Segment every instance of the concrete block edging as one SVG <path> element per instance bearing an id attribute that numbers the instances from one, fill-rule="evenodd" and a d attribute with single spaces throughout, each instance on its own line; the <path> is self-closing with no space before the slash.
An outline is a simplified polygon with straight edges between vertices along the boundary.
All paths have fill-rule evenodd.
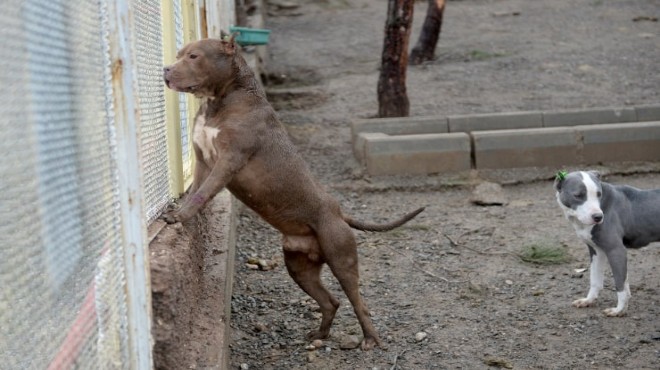
<path id="1" fill-rule="evenodd" d="M 407 117 L 365 120 L 357 120 L 352 124 L 353 146 L 356 157 L 371 175 L 416 173 L 420 170 L 397 164 L 401 171 L 378 169 L 368 165 L 375 146 L 370 143 L 378 141 L 380 146 L 387 145 L 394 146 L 389 149 L 392 155 L 394 148 L 401 145 L 401 139 L 407 137 L 402 148 L 415 147 L 414 140 L 423 140 L 428 135 L 436 135 L 433 140 L 439 140 L 441 136 L 462 133 L 467 134 L 472 158 L 471 169 L 554 166 L 577 164 L 594 164 L 619 161 L 651 161 L 660 160 L 660 104 L 636 107 L 580 109 L 551 112 L 517 112 L 453 116 L 445 118 L 429 117 L 413 117 L 409 126 Z M 493 148 L 484 149 L 488 145 L 499 147 L 499 158 L 486 159 L 485 150 L 494 155 Z M 464 165 L 458 165 L 459 171 L 464 170 Z"/>

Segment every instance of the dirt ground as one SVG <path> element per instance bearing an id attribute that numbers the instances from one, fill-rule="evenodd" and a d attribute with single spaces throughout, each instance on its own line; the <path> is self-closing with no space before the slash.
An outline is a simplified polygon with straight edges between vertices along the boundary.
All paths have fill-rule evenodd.
<path id="1" fill-rule="evenodd" d="M 370 117 L 377 111 L 376 87 L 387 1 L 381 0 L 270 0 L 266 25 L 272 31 L 266 79 L 270 99 L 315 174 L 340 201 L 346 213 L 363 220 L 384 221 L 422 205 L 428 209 L 403 228 L 387 233 L 356 233 L 359 242 L 361 290 L 369 306 L 374 323 L 389 349 L 367 352 L 339 349 L 346 336 L 362 334 L 346 296 L 326 268 L 323 275 L 327 287 L 342 302 L 329 337 L 318 349 L 310 350 L 303 336 L 321 322 L 316 304 L 293 283 L 282 263 L 279 234 L 248 209 L 241 212 L 237 234 L 236 273 L 232 304 L 232 369 L 342 369 L 547 368 L 551 369 L 590 368 L 660 369 L 660 249 L 657 244 L 629 252 L 629 279 L 633 296 L 626 317 L 604 318 L 602 310 L 617 303 L 610 272 L 597 306 L 578 310 L 569 304 L 588 291 L 588 253 L 557 207 L 550 181 L 521 182 L 516 172 L 502 174 L 507 205 L 484 207 L 471 204 L 472 185 L 480 180 L 480 174 L 372 178 L 364 175 L 351 154 L 349 120 Z M 656 0 L 552 0 L 468 0 L 448 2 L 435 61 L 408 69 L 408 92 L 413 116 L 656 104 L 660 101 L 660 23 L 647 19 L 660 16 L 660 3 Z M 657 163 L 629 167 L 597 166 L 611 183 L 625 183 L 642 188 L 660 187 L 660 174 Z M 561 247 L 571 257 L 569 262 L 553 265 L 536 265 L 521 261 L 517 254 L 532 245 Z M 411 44 L 415 42 L 425 13 L 426 2 L 417 2 Z M 278 265 L 267 271 L 249 269 L 245 263 L 252 257 Z"/>

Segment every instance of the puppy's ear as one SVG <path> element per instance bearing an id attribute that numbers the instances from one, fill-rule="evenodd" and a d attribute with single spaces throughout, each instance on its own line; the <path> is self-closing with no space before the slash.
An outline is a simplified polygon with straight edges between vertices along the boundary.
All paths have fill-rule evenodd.
<path id="1" fill-rule="evenodd" d="M 559 170 L 561 171 L 558 171 L 555 177 L 554 186 L 555 190 L 560 191 L 561 189 L 561 187 L 567 175 L 567 172 L 563 170 Z"/>
<path id="2" fill-rule="evenodd" d="M 592 171 L 587 171 L 598 180 L 601 180 L 601 173 L 599 171 L 591 170 Z"/>

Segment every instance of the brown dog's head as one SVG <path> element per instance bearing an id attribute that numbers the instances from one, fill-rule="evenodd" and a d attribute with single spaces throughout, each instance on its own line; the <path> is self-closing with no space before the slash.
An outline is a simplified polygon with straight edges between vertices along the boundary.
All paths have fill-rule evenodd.
<path id="1" fill-rule="evenodd" d="M 164 67 L 164 81 L 168 88 L 180 92 L 191 93 L 199 97 L 206 97 L 215 96 L 221 91 L 217 91 L 227 85 L 235 74 L 233 70 L 235 65 L 234 60 L 237 53 L 237 48 L 232 35 L 224 40 L 212 39 L 204 39 L 186 44 L 177 54 L 177 60 L 174 64 Z"/>

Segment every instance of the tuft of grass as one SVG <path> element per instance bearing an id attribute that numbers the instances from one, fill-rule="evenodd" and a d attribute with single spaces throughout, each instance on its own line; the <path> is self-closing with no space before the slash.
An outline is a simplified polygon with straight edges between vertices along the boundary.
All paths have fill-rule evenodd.
<path id="1" fill-rule="evenodd" d="M 401 227 L 404 229 L 416 231 L 430 231 L 431 229 L 432 228 L 428 225 L 424 224 L 413 224 L 409 225 L 405 225 Z"/>
<path id="2" fill-rule="evenodd" d="M 558 246 L 551 246 L 539 244 L 532 244 L 524 247 L 521 253 L 518 255 L 520 259 L 526 262 L 541 265 L 553 265 L 566 263 L 570 261 L 570 257 L 565 248 Z"/>
<path id="3" fill-rule="evenodd" d="M 387 235 L 388 237 L 395 238 L 404 238 L 408 236 L 408 235 L 405 231 L 398 229 L 393 229 L 395 230 L 388 231 L 384 234 Z"/>
<path id="4" fill-rule="evenodd" d="M 505 53 L 501 53 L 497 52 L 493 53 L 481 50 L 472 50 L 468 55 L 468 59 L 471 60 L 476 60 L 478 61 L 485 60 L 498 57 L 502 57 L 508 55 Z"/>

